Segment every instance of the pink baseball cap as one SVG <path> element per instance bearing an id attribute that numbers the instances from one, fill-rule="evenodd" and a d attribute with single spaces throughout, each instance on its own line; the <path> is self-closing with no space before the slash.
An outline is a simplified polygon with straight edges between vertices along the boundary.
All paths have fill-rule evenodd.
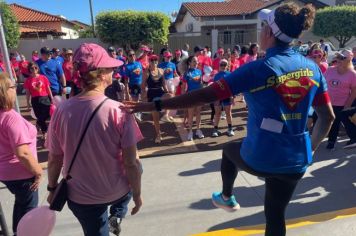
<path id="1" fill-rule="evenodd" d="M 167 51 L 165 51 L 163 55 L 163 57 L 167 58 L 172 57 L 172 56 L 171 52 Z"/>
<path id="2" fill-rule="evenodd" d="M 335 55 L 339 57 L 350 59 L 352 59 L 354 55 L 352 51 L 348 49 L 345 49 L 339 52 L 336 52 Z"/>
<path id="3" fill-rule="evenodd" d="M 141 50 L 145 52 L 149 52 L 152 50 L 150 48 L 146 46 L 143 46 L 142 45 Z"/>
<path id="4" fill-rule="evenodd" d="M 120 66 L 123 65 L 123 62 L 114 58 L 110 57 L 105 49 L 100 46 L 96 44 L 90 43 L 84 43 L 80 45 L 80 46 L 75 52 L 73 58 L 73 62 L 77 64 L 79 72 L 84 73 L 95 70 L 99 68 L 115 68 Z"/>

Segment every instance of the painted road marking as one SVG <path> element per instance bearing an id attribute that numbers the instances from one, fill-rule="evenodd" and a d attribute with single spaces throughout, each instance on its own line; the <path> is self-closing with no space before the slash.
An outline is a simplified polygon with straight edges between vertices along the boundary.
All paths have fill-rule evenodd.
<path id="1" fill-rule="evenodd" d="M 287 225 L 287 229 L 291 229 L 316 224 L 322 223 L 327 221 L 334 220 L 342 219 L 356 216 L 356 207 L 350 208 L 336 211 L 323 213 L 294 219 L 288 220 L 286 221 Z M 259 234 L 263 234 L 264 232 L 265 225 L 256 225 L 254 226 L 249 226 L 237 228 L 231 228 L 217 231 L 202 233 L 191 235 L 192 236 L 245 236 Z"/>

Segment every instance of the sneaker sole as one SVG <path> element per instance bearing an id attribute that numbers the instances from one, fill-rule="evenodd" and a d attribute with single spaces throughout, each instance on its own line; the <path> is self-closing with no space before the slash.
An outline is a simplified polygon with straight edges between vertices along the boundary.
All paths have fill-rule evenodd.
<path id="1" fill-rule="evenodd" d="M 237 205 L 233 208 L 229 207 L 225 205 L 221 205 L 217 203 L 213 200 L 212 201 L 213 205 L 217 207 L 218 208 L 224 209 L 225 211 L 230 212 L 234 212 L 240 209 L 240 205 L 239 204 Z"/>
<path id="2" fill-rule="evenodd" d="M 352 144 L 344 146 L 344 149 L 349 149 L 356 148 L 356 143 L 354 144 Z"/>

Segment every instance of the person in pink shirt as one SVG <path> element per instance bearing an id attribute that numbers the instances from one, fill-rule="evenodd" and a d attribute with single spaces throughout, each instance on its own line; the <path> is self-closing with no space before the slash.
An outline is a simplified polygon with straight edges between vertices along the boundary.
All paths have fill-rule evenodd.
<path id="1" fill-rule="evenodd" d="M 220 64 L 220 60 L 223 59 L 224 55 L 224 49 L 220 47 L 217 51 L 217 57 L 213 60 L 212 65 L 213 70 L 214 70 L 218 71 L 219 69 Z"/>
<path id="2" fill-rule="evenodd" d="M 110 232 L 119 235 L 121 220 L 127 212 L 127 205 L 132 195 L 135 206 L 131 211 L 132 215 L 136 214 L 142 205 L 141 192 L 141 168 L 137 152 L 136 144 L 143 138 L 133 115 L 126 111 L 121 109 L 122 103 L 106 98 L 104 94 L 105 88 L 112 83 L 112 76 L 114 68 L 121 66 L 124 62 L 110 57 L 104 48 L 96 44 L 83 43 L 75 52 L 73 59 L 80 74 L 80 80 L 83 90 L 80 94 L 65 101 L 59 105 L 52 116 L 48 132 L 47 147 L 49 151 L 48 172 L 48 189 L 50 193 L 48 200 L 51 204 L 54 191 L 58 184 L 58 178 L 61 171 L 65 178 L 68 173 L 69 165 L 72 159 L 80 137 L 90 117 L 95 109 L 102 104 L 89 126 L 70 173 L 70 180 L 68 180 L 68 206 L 80 223 L 85 235 L 108 236 Z M 108 218 L 108 208 L 110 204 L 110 218 Z"/>
<path id="3" fill-rule="evenodd" d="M 328 89 L 330 96 L 331 102 L 336 118 L 332 126 L 328 136 L 328 142 L 327 149 L 334 149 L 335 143 L 337 139 L 340 125 L 342 118 L 342 113 L 344 109 L 349 109 L 352 105 L 356 98 L 356 72 L 353 67 L 352 63 L 353 53 L 349 50 L 343 50 L 340 52 L 336 53 L 336 58 L 337 62 L 336 66 L 328 68 L 325 74 L 325 77 L 328 85 Z M 356 136 L 354 132 L 350 132 L 354 129 L 350 121 L 347 118 L 344 125 L 350 140 L 347 144 L 347 146 L 356 143 Z"/>
<path id="4" fill-rule="evenodd" d="M 328 69 L 328 65 L 327 63 L 322 61 L 322 59 L 324 56 L 324 52 L 320 49 L 314 49 L 311 53 L 310 57 L 319 67 L 322 73 L 325 74 L 326 70 Z"/>
<path id="5" fill-rule="evenodd" d="M 31 56 L 32 62 L 35 62 L 40 59 L 39 54 L 37 50 L 33 50 L 35 51 L 32 51 L 32 58 Z"/>
<path id="6" fill-rule="evenodd" d="M 26 94 L 27 106 L 30 110 L 30 97 L 34 113 L 37 119 L 36 124 L 41 129 L 43 140 L 45 140 L 48 127 L 46 122 L 50 117 L 50 110 L 51 102 L 53 99 L 52 93 L 50 87 L 50 83 L 46 76 L 39 74 L 39 69 L 36 63 L 30 62 L 28 66 L 28 69 L 31 73 L 29 78 L 27 78 L 24 84 L 24 88 L 26 89 Z"/>
<path id="7" fill-rule="evenodd" d="M 67 49 L 64 53 L 64 61 L 62 65 L 62 66 L 66 81 L 66 85 L 70 87 L 73 92 L 72 94 L 74 94 L 74 91 L 78 89 L 75 84 L 74 82 L 73 67 L 73 52 L 71 49 Z M 68 94 L 66 94 L 67 99 L 68 99 L 70 95 Z"/>
<path id="8" fill-rule="evenodd" d="M 15 197 L 13 212 L 13 219 L 12 228 L 14 235 L 16 235 L 17 227 L 19 221 L 26 213 L 37 207 L 38 203 L 38 190 L 42 175 L 42 169 L 37 160 L 36 141 L 37 132 L 36 128 L 13 109 L 16 97 L 16 85 L 9 79 L 8 75 L 4 73 L 0 73 L 0 161 L 0 181 L 5 184 L 8 189 Z"/>
<path id="9" fill-rule="evenodd" d="M 29 61 L 27 61 L 24 55 L 21 55 L 21 61 L 19 63 L 19 68 L 21 73 L 24 78 L 28 78 L 30 76 L 30 72 L 28 71 L 28 67 Z"/>
<path id="10" fill-rule="evenodd" d="M 248 52 L 248 56 L 246 62 L 247 63 L 257 60 L 258 55 L 259 45 L 256 43 L 254 43 L 250 45 Z"/>
<path id="11" fill-rule="evenodd" d="M 240 63 L 238 59 L 239 56 L 238 51 L 234 50 L 231 55 L 230 64 L 230 72 L 232 72 L 239 68 L 240 67 Z"/>
<path id="12" fill-rule="evenodd" d="M 248 52 L 248 47 L 246 46 L 242 46 L 241 48 L 241 52 L 239 57 L 239 61 L 240 67 L 244 65 L 247 61 L 248 55 L 249 57 Z"/>

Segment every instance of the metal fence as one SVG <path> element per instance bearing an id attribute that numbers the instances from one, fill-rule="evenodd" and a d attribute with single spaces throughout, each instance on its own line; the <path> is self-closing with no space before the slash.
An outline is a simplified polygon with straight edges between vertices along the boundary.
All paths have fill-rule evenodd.
<path id="1" fill-rule="evenodd" d="M 218 36 L 218 47 L 228 48 L 232 48 L 236 45 L 247 45 L 251 43 L 253 43 L 257 41 L 257 31 L 255 30 L 226 30 L 224 31 L 219 31 Z"/>

